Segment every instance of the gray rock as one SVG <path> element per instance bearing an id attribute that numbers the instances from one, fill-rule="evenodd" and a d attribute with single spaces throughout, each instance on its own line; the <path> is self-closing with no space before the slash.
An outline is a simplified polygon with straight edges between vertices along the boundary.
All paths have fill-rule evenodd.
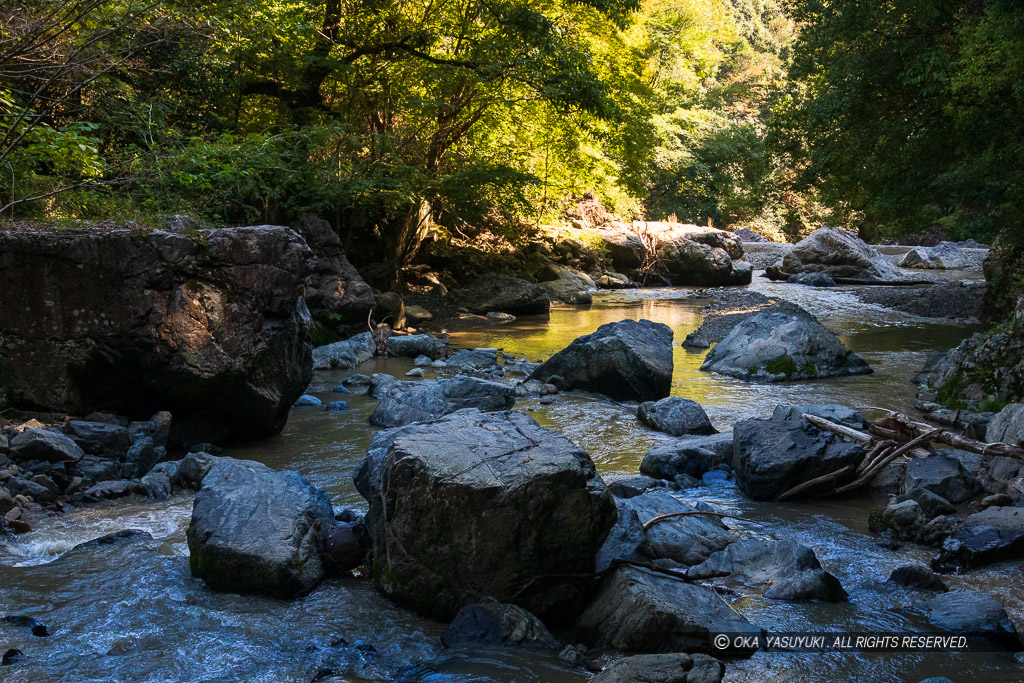
<path id="1" fill-rule="evenodd" d="M 466 642 L 480 642 L 508 646 L 522 646 L 554 649 L 559 647 L 559 643 L 538 618 L 526 610 L 516 605 L 490 600 L 467 605 L 461 608 L 444 633 L 442 640 L 447 647 Z"/>
<path id="2" fill-rule="evenodd" d="M 868 281 L 886 281 L 903 279 L 899 269 L 875 249 L 864 242 L 851 232 L 836 228 L 821 228 L 796 244 L 783 258 L 782 267 L 787 274 L 823 272 L 834 279 L 841 278 Z"/>
<path id="3" fill-rule="evenodd" d="M 758 233 L 748 228 L 739 228 L 732 231 L 742 242 L 759 243 L 767 243 L 772 241 L 767 239 Z"/>
<path id="4" fill-rule="evenodd" d="M 75 472 L 85 480 L 91 483 L 110 480 L 118 478 L 120 475 L 121 465 L 113 460 L 103 459 L 91 455 L 87 455 L 75 464 L 73 470 Z"/>
<path id="5" fill-rule="evenodd" d="M 711 371 L 749 381 L 764 383 L 870 373 L 871 369 L 859 356 L 851 351 L 833 334 L 815 321 L 802 317 L 778 313 L 759 313 L 739 323 L 707 355 L 700 370 Z"/>
<path id="6" fill-rule="evenodd" d="M 84 492 L 84 497 L 89 500 L 102 500 L 113 499 L 126 496 L 132 493 L 135 487 L 131 481 L 125 480 L 113 480 L 100 482 Z"/>
<path id="7" fill-rule="evenodd" d="M 485 412 L 509 409 L 515 404 L 515 390 L 511 386 L 463 375 L 459 375 L 453 378 L 436 380 L 383 382 L 374 387 L 373 394 L 380 402 L 369 418 L 371 424 L 383 427 L 397 427 L 416 422 L 426 422 L 465 408 L 477 408 Z"/>
<path id="8" fill-rule="evenodd" d="M 773 540 L 743 539 L 730 544 L 727 548 L 708 557 L 706 561 L 687 570 L 687 576 L 697 579 L 703 579 L 726 576 L 724 583 L 728 585 L 737 583 L 748 588 L 763 589 L 765 598 L 792 601 L 817 600 L 831 602 L 845 602 L 849 597 L 836 577 L 823 569 L 813 550 L 790 540 L 777 541 Z"/>
<path id="9" fill-rule="evenodd" d="M 823 272 L 817 272 L 813 273 L 805 273 L 793 274 L 788 277 L 787 282 L 794 284 L 816 287 L 832 287 L 836 285 L 835 281 L 827 274 Z"/>
<path id="10" fill-rule="evenodd" d="M 162 411 L 155 414 L 149 421 L 130 423 L 128 429 L 132 442 L 126 455 L 122 470 L 122 477 L 127 478 L 137 478 L 150 471 L 154 465 L 165 457 L 167 444 L 170 432 L 172 419 L 170 412 Z"/>
<path id="11" fill-rule="evenodd" d="M 651 428 L 676 436 L 691 435 L 707 435 L 717 433 L 702 406 L 694 400 L 677 397 L 670 397 L 655 401 L 642 402 L 638 410 L 638 419 Z"/>
<path id="12" fill-rule="evenodd" d="M 493 348 L 478 348 L 474 349 L 461 349 L 445 361 L 447 367 L 466 372 L 479 372 L 493 370 L 497 365 L 498 361 L 497 350 Z"/>
<path id="13" fill-rule="evenodd" d="M 596 233 L 601 239 L 615 268 L 624 272 L 639 268 L 643 263 L 646 253 L 646 248 L 644 243 L 637 234 L 624 223 L 613 223 L 599 227 Z"/>
<path id="14" fill-rule="evenodd" d="M 591 291 L 596 289 L 596 284 L 587 274 L 555 264 L 548 264 L 535 274 L 538 282 L 548 293 L 551 299 L 571 304 L 588 304 L 592 303 Z"/>
<path id="15" fill-rule="evenodd" d="M 927 458 L 913 458 L 907 464 L 904 482 L 905 492 L 911 493 L 918 489 L 928 490 L 952 503 L 964 503 L 982 490 L 981 483 L 965 471 L 958 459 L 943 455 L 935 455 Z"/>
<path id="16" fill-rule="evenodd" d="M 627 566 L 619 568 L 604 578 L 593 600 L 577 621 L 577 625 L 595 645 L 627 652 L 645 652 L 712 651 L 711 637 L 717 633 L 758 635 L 759 631 L 735 611 L 711 589 L 645 569 Z"/>
<path id="17" fill-rule="evenodd" d="M 6 486 L 13 497 L 26 496 L 39 503 L 47 503 L 55 500 L 56 496 L 50 489 L 36 481 L 19 477 L 12 477 L 7 481 Z"/>
<path id="18" fill-rule="evenodd" d="M 1024 558 L 1024 508 L 1012 507 L 989 507 L 966 518 L 950 537 L 946 540 L 938 557 L 933 560 L 933 568 L 939 571 L 961 571 L 1005 560 Z"/>
<path id="19" fill-rule="evenodd" d="M 130 445 L 130 438 L 127 428 L 120 425 L 101 422 L 94 422 L 78 420 L 70 420 L 65 429 L 66 434 L 80 446 L 85 453 L 99 457 L 117 460 L 123 460 Z"/>
<path id="20" fill-rule="evenodd" d="M 376 344 L 370 332 L 364 332 L 345 340 L 322 346 L 313 349 L 313 369 L 351 369 L 372 358 L 376 352 Z"/>
<path id="21" fill-rule="evenodd" d="M 723 464 L 731 464 L 733 448 L 733 432 L 729 431 L 709 436 L 699 437 L 689 437 L 657 444 L 648 451 L 640 465 L 640 472 L 649 476 L 672 481 L 682 475 L 699 477 L 706 472 Z"/>
<path id="22" fill-rule="evenodd" d="M 606 483 L 609 489 L 615 497 L 624 499 L 636 497 L 648 491 L 656 489 L 673 489 L 677 487 L 671 482 L 642 475 L 632 475 L 616 478 L 607 478 Z"/>
<path id="23" fill-rule="evenodd" d="M 84 455 L 83 450 L 69 437 L 58 432 L 39 428 L 26 428 L 11 439 L 9 446 L 11 459 L 15 462 L 20 462 L 34 460 L 43 460 L 49 462 L 78 462 Z"/>
<path id="24" fill-rule="evenodd" d="M 869 424 L 860 412 L 844 406 L 835 404 L 815 404 L 797 406 L 779 405 L 775 407 L 771 420 L 799 420 L 803 414 L 808 414 L 827 419 L 833 422 L 859 430 L 866 430 Z"/>
<path id="25" fill-rule="evenodd" d="M 433 318 L 433 314 L 422 306 L 410 305 L 405 308 L 406 319 L 408 323 L 415 325 L 432 320 Z"/>
<path id="26" fill-rule="evenodd" d="M 919 564 L 909 564 L 894 569 L 887 580 L 890 583 L 908 588 L 940 592 L 945 592 L 949 590 L 945 583 L 929 567 Z"/>
<path id="27" fill-rule="evenodd" d="M 419 367 L 415 367 L 405 373 L 405 377 L 420 378 L 424 377 L 425 373 L 423 369 Z"/>
<path id="28" fill-rule="evenodd" d="M 297 399 L 293 405 L 293 407 L 319 407 L 322 405 L 322 401 L 316 397 L 308 394 L 304 394 Z"/>
<path id="29" fill-rule="evenodd" d="M 221 458 L 211 469 L 194 501 L 192 516 L 187 532 L 191 572 L 214 590 L 237 593 L 254 593 L 286 598 L 298 597 L 311 591 L 327 575 L 322 556 L 328 531 L 334 526 L 333 512 L 327 495 L 294 471 L 276 471 L 256 462 Z"/>
<path id="30" fill-rule="evenodd" d="M 671 386 L 673 364 L 672 353 L 672 330 L 666 325 L 645 320 L 625 320 L 603 325 L 593 333 L 576 339 L 533 371 L 531 378 L 555 385 L 561 389 L 579 389 L 604 394 L 618 400 L 656 400 L 668 396 Z"/>
<path id="31" fill-rule="evenodd" d="M 893 498 L 892 502 L 897 504 L 909 501 L 914 501 L 920 506 L 922 515 L 926 521 L 941 515 L 955 514 L 956 510 L 952 504 L 945 498 L 925 488 L 913 488 Z"/>
<path id="32" fill-rule="evenodd" d="M 190 452 L 182 460 L 178 469 L 177 477 L 175 482 L 186 488 L 199 490 L 206 476 L 213 467 L 221 458 L 205 452 Z"/>
<path id="33" fill-rule="evenodd" d="M 705 654 L 666 653 L 658 654 L 636 655 L 617 660 L 592 679 L 590 683 L 719 683 L 724 675 L 725 664 Z"/>
<path id="34" fill-rule="evenodd" d="M 433 362 L 428 356 L 422 355 L 415 358 L 414 363 L 414 367 L 432 367 Z"/>
<path id="35" fill-rule="evenodd" d="M 412 358 L 420 356 L 425 356 L 431 359 L 444 358 L 448 344 L 428 334 L 419 334 L 406 336 L 391 336 L 385 342 L 388 353 L 394 356 Z"/>
<path id="36" fill-rule="evenodd" d="M 164 500 L 170 497 L 172 493 L 172 489 L 171 478 L 168 473 L 160 471 L 151 471 L 140 479 L 139 485 L 136 487 L 136 491 L 140 494 L 156 500 Z"/>
<path id="37" fill-rule="evenodd" d="M 354 476 L 356 487 L 369 503 L 368 524 L 374 544 L 373 578 L 378 590 L 400 603 L 435 618 L 452 618 L 461 606 L 487 596 L 516 603 L 543 618 L 572 615 L 583 598 L 579 581 L 555 579 L 530 583 L 533 577 L 593 572 L 596 553 L 615 520 L 615 504 L 588 455 L 561 435 L 542 428 L 527 415 L 516 412 L 485 413 L 465 409 L 430 423 L 410 425 L 378 433 Z"/>
<path id="38" fill-rule="evenodd" d="M 934 626 L 955 634 L 985 636 L 1019 645 L 1015 629 L 1001 603 L 995 598 L 987 593 L 976 591 L 954 591 L 941 594 L 917 606 Z"/>
<path id="39" fill-rule="evenodd" d="M 1016 445 L 1024 444 L 1024 404 L 1018 403 L 1012 403 L 1005 406 L 993 419 L 987 428 L 986 439 L 989 443 L 1001 442 Z"/>
<path id="40" fill-rule="evenodd" d="M 844 467 L 859 465 L 864 453 L 859 445 L 843 442 L 833 433 L 820 430 L 803 420 L 788 420 L 784 421 L 751 419 L 738 422 L 734 428 L 734 448 L 732 465 L 738 487 L 753 500 L 772 500 L 794 486 L 839 470 Z M 825 484 L 826 490 L 854 479 L 852 469 L 848 473 Z M 804 495 L 815 495 L 813 490 L 804 491 Z"/>
<path id="41" fill-rule="evenodd" d="M 725 249 L 695 241 L 679 234 L 661 238 L 658 244 L 658 256 L 669 280 L 675 286 L 724 286 L 750 284 L 752 276 L 752 268 L 749 263 L 742 261 L 734 261 Z"/>
<path id="42" fill-rule="evenodd" d="M 948 242 L 942 242 L 934 247 L 914 247 L 903 256 L 898 265 L 907 268 L 932 269 L 961 269 L 967 267 L 970 261 L 963 249 L 954 243 Z"/>
<path id="43" fill-rule="evenodd" d="M 466 290 L 458 293 L 457 298 L 469 312 L 478 315 L 485 315 L 491 312 L 507 313 L 515 316 L 548 313 L 550 306 L 550 298 L 548 292 L 542 287 L 524 280 L 506 276 L 493 274 L 481 277 Z"/>

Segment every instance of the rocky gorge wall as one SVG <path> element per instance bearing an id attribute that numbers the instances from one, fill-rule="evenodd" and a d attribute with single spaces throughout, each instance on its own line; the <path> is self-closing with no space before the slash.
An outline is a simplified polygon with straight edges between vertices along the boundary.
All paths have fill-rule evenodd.
<path id="1" fill-rule="evenodd" d="M 305 298 L 312 297 L 323 311 L 364 317 L 372 303 L 372 294 L 338 249 L 320 259 L 298 233 L 280 225 L 200 230 L 143 230 L 124 228 L 95 228 L 76 230 L 9 230 L 0 232 L 0 402 L 16 408 L 82 415 L 103 409 L 132 417 L 147 417 L 158 410 L 170 410 L 176 417 L 175 433 L 181 443 L 266 436 L 282 429 L 290 406 L 311 379 L 310 313 Z M 319 231 L 320 239 L 329 245 L 331 239 Z"/>

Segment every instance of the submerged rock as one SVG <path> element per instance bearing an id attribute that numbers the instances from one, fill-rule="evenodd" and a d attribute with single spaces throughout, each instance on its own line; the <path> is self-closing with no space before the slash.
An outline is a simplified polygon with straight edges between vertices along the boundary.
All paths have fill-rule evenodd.
<path id="1" fill-rule="evenodd" d="M 641 422 L 654 429 L 676 436 L 689 435 L 707 435 L 717 433 L 702 406 L 694 400 L 677 397 L 668 397 L 655 402 L 650 400 L 639 405 L 638 416 Z"/>
<path id="2" fill-rule="evenodd" d="M 656 400 L 668 396 L 671 386 L 673 364 L 672 353 L 672 330 L 666 325 L 645 320 L 624 320 L 603 325 L 591 334 L 580 337 L 535 369 L 530 377 L 563 389 L 578 389 L 604 394 L 618 400 Z"/>
<path id="3" fill-rule="evenodd" d="M 449 647 L 464 642 L 479 642 L 509 646 L 522 646 L 554 649 L 559 647 L 559 643 L 538 618 L 526 610 L 514 604 L 502 603 L 495 600 L 485 600 L 462 607 L 449 625 L 442 638 L 444 645 Z"/>
<path id="4" fill-rule="evenodd" d="M 835 281 L 828 275 L 822 272 L 816 272 L 814 273 L 802 273 L 790 275 L 787 280 L 788 283 L 816 287 L 832 287 L 836 285 Z"/>
<path id="5" fill-rule="evenodd" d="M 615 661 L 593 678 L 590 683 L 719 683 L 724 675 L 725 664 L 709 655 L 701 654 L 668 653 L 662 654 L 635 655 Z"/>
<path id="6" fill-rule="evenodd" d="M 783 258 L 782 269 L 789 274 L 822 272 L 834 279 L 839 278 L 867 281 L 887 281 L 903 279 L 899 269 L 875 249 L 849 231 L 836 228 L 821 228 L 796 244 Z"/>
<path id="7" fill-rule="evenodd" d="M 701 366 L 701 370 L 710 371 L 749 381 L 765 383 L 869 373 L 871 369 L 859 356 L 851 351 L 834 335 L 814 320 L 780 313 L 759 313 L 736 325 L 721 342 L 710 351 Z"/>
<path id="8" fill-rule="evenodd" d="M 683 438 L 655 445 L 647 452 L 640 465 L 640 472 L 652 477 L 673 481 L 680 476 L 700 477 L 704 473 L 721 465 L 731 463 L 733 448 L 733 432 L 730 431 L 709 436 Z"/>
<path id="9" fill-rule="evenodd" d="M 371 424 L 383 427 L 395 427 L 432 420 L 465 408 L 476 408 L 485 412 L 510 409 L 515 403 L 515 388 L 507 385 L 463 375 L 459 375 L 450 379 L 411 381 L 392 380 L 377 384 L 372 393 L 380 402 L 369 418 Z"/>
<path id="10" fill-rule="evenodd" d="M 863 459 L 863 449 L 858 445 L 841 441 L 835 434 L 821 430 L 803 420 L 766 420 L 750 419 L 738 422 L 734 428 L 733 469 L 738 487 L 753 500 L 772 500 L 797 485 L 837 471 L 851 465 L 851 471 L 822 485 L 826 490 L 854 479 L 853 469 Z M 812 489 L 802 493 L 806 496 L 814 495 L 816 491 Z"/>
<path id="11" fill-rule="evenodd" d="M 235 593 L 255 593 L 284 598 L 294 598 L 308 593 L 325 577 L 326 571 L 322 557 L 328 532 L 335 524 L 328 496 L 295 471 L 277 471 L 256 462 L 221 458 L 211 468 L 194 500 L 192 516 L 187 533 L 191 572 L 214 590 Z"/>
<path id="12" fill-rule="evenodd" d="M 941 594 L 917 606 L 926 616 L 930 623 L 946 631 L 963 635 L 985 636 L 1017 646 L 1019 645 L 1016 631 L 1002 604 L 990 594 L 978 591 L 954 591 Z"/>
<path id="13" fill-rule="evenodd" d="M 556 576 L 593 572 L 596 553 L 615 520 L 615 504 L 588 455 L 561 435 L 542 428 L 528 416 L 513 411 L 489 413 L 465 409 L 429 423 L 414 424 L 378 433 L 354 476 L 356 487 L 370 505 L 366 520 L 373 540 L 373 575 L 376 588 L 399 603 L 436 618 L 452 618 L 462 605 L 487 597 L 513 602 L 542 617 L 571 618 L 584 595 L 579 581 Z M 531 582 L 531 578 L 553 576 L 551 580 Z"/>
<path id="14" fill-rule="evenodd" d="M 576 622 L 579 627 L 595 645 L 627 652 L 688 652 L 713 650 L 712 637 L 718 633 L 759 635 L 759 630 L 738 614 L 711 589 L 638 567 L 627 566 L 618 568 L 604 578 L 593 600 Z"/>
<path id="15" fill-rule="evenodd" d="M 949 588 L 928 566 L 917 564 L 900 566 L 892 571 L 887 581 L 894 584 L 908 588 L 940 592 L 947 592 Z"/>
<path id="16" fill-rule="evenodd" d="M 764 589 L 765 598 L 792 601 L 817 600 L 831 602 L 843 602 L 848 599 L 848 595 L 836 577 L 823 569 L 813 550 L 790 540 L 775 541 L 771 540 L 745 539 L 731 544 L 722 551 L 714 553 L 704 562 L 687 570 L 687 577 L 699 579 L 727 576 L 726 583 L 738 583 L 749 588 Z"/>

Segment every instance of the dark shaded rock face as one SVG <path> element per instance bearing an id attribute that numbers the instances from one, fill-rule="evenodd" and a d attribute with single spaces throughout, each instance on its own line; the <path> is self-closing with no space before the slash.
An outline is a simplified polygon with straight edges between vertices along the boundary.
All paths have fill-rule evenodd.
<path id="1" fill-rule="evenodd" d="M 887 581 L 896 585 L 914 589 L 941 592 L 948 592 L 948 586 L 927 566 L 915 564 L 898 567 L 892 571 Z"/>
<path id="2" fill-rule="evenodd" d="M 191 572 L 214 590 L 237 593 L 252 593 L 288 598 L 304 595 L 314 588 L 326 575 L 323 557 L 328 533 L 335 523 L 328 496 L 295 471 L 277 471 L 255 462 L 220 457 L 208 472 L 194 500 L 192 516 L 187 532 Z"/>
<path id="3" fill-rule="evenodd" d="M 701 654 L 667 653 L 660 654 L 636 655 L 617 660 L 592 679 L 590 683 L 719 683 L 724 675 L 725 665 L 720 661 L 708 655 Z"/>
<path id="4" fill-rule="evenodd" d="M 533 371 L 530 378 L 553 384 L 562 389 L 577 389 L 604 394 L 618 400 L 656 400 L 668 396 L 671 386 L 673 365 L 672 350 L 672 330 L 666 325 L 645 320 L 624 320 L 619 322 L 604 324 L 593 333 L 578 338 Z"/>
<path id="5" fill-rule="evenodd" d="M 71 439 L 61 433 L 39 428 L 27 428 L 10 440 L 9 448 L 11 457 L 15 462 L 39 460 L 50 462 L 78 462 L 84 455 L 83 449 Z"/>
<path id="6" fill-rule="evenodd" d="M 764 589 L 765 598 L 792 601 L 817 600 L 832 602 L 844 602 L 849 597 L 836 577 L 823 569 L 813 550 L 789 540 L 778 541 L 768 540 L 746 539 L 735 542 L 722 551 L 714 553 L 704 562 L 689 569 L 687 575 L 694 578 L 708 578 L 727 575 L 726 583 L 736 583 L 750 588 Z"/>
<path id="7" fill-rule="evenodd" d="M 939 555 L 933 562 L 933 568 L 939 571 L 960 571 L 1005 560 L 1024 558 L 1024 508 L 994 506 L 967 517 L 953 535 L 946 539 Z"/>
<path id="8" fill-rule="evenodd" d="M 637 567 L 620 567 L 604 578 L 592 602 L 579 618 L 577 624 L 590 641 L 596 645 L 628 652 L 645 652 L 712 651 L 712 636 L 717 633 L 748 633 L 755 636 L 759 631 L 735 611 L 711 589 Z"/>
<path id="9" fill-rule="evenodd" d="M 490 312 L 500 312 L 514 315 L 543 314 L 550 310 L 550 298 L 548 292 L 542 287 L 524 280 L 502 275 L 487 275 L 480 278 L 467 289 L 458 293 L 458 299 L 466 309 L 475 314 L 484 315 Z"/>
<path id="10" fill-rule="evenodd" d="M 50 232 L 36 231 L 0 232 L 0 291 L 20 305 L 0 307 L 0 399 L 16 406 L 80 414 L 105 409 L 132 417 L 147 416 L 159 410 L 169 410 L 181 421 L 198 415 L 223 426 L 231 436 L 251 438 L 276 433 L 283 427 L 289 408 L 311 379 L 309 314 L 302 297 L 314 258 L 313 252 L 294 231 L 277 225 L 197 231 L 195 235 L 164 231 L 141 232 L 124 229 Z"/>
<path id="11" fill-rule="evenodd" d="M 522 646 L 548 648 L 558 648 L 559 643 L 538 618 L 522 608 L 512 604 L 498 602 L 494 600 L 485 600 L 479 603 L 467 605 L 461 609 L 455 618 L 449 625 L 443 637 L 443 643 L 448 647 L 465 642 L 480 642 L 510 646 Z"/>
<path id="12" fill-rule="evenodd" d="M 722 341 L 709 352 L 700 370 L 710 371 L 753 382 L 766 383 L 870 373 L 871 369 L 858 355 L 851 351 L 833 334 L 814 320 L 782 313 L 758 313 L 735 326 Z"/>
<path id="13" fill-rule="evenodd" d="M 670 282 L 675 285 L 686 286 L 721 286 L 751 284 L 752 276 L 752 268 L 749 263 L 733 260 L 725 249 L 698 242 L 683 236 L 669 236 L 659 243 L 658 256 Z M 738 250 L 742 255 L 742 246 Z"/>
<path id="14" fill-rule="evenodd" d="M 383 427 L 396 427 L 436 419 L 464 408 L 477 408 L 484 412 L 509 409 L 515 404 L 515 390 L 511 386 L 464 375 L 460 375 L 450 379 L 414 381 L 398 381 L 386 375 L 374 375 L 375 380 L 380 378 L 372 390 L 374 398 L 379 398 L 379 404 L 369 419 L 372 424 Z"/>
<path id="15" fill-rule="evenodd" d="M 807 273 L 822 272 L 833 278 L 844 278 L 868 281 L 885 281 L 903 279 L 900 270 L 875 249 L 851 232 L 836 228 L 821 228 L 797 244 L 783 257 L 782 268 L 786 273 Z"/>
<path id="16" fill-rule="evenodd" d="M 820 430 L 804 420 L 763 420 L 751 419 L 738 422 L 734 428 L 733 468 L 738 487 L 753 500 L 772 500 L 796 485 L 829 474 L 849 465 L 856 466 L 864 455 L 859 445 L 843 442 L 834 434 Z M 823 484 L 829 488 L 853 479 L 855 474 L 851 471 L 845 476 Z M 805 491 L 805 495 L 814 495 L 814 489 Z"/>
<path id="17" fill-rule="evenodd" d="M 305 279 L 304 295 L 313 319 L 321 322 L 364 323 L 374 304 L 372 289 L 362 278 L 347 259 L 340 239 L 327 221 L 311 216 L 304 216 L 295 227 L 313 252 Z"/>
<path id="18" fill-rule="evenodd" d="M 356 487 L 369 503 L 368 523 L 373 541 L 373 576 L 376 587 L 389 597 L 428 616 L 450 620 L 463 605 L 488 597 L 520 605 L 543 618 L 573 618 L 583 598 L 580 581 L 554 579 L 529 583 L 533 577 L 594 572 L 596 553 L 615 520 L 615 504 L 588 455 L 561 435 L 545 429 L 525 414 L 512 411 L 490 413 L 464 409 L 431 423 L 414 424 L 378 433 L 354 476 Z"/>

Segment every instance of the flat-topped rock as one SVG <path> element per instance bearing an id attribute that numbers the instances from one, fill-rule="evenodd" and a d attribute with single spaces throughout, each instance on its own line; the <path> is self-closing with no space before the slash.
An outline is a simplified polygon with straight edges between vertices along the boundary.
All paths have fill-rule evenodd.
<path id="1" fill-rule="evenodd" d="M 412 423 L 429 421 L 466 408 L 476 408 L 485 412 L 509 409 L 515 404 L 515 389 L 511 386 L 464 375 L 459 375 L 449 379 L 414 381 L 399 381 L 384 375 L 384 380 L 374 385 L 373 396 L 379 399 L 379 404 L 369 418 L 370 423 L 382 427 L 396 427 Z"/>
<path id="2" fill-rule="evenodd" d="M 939 555 L 933 562 L 933 568 L 939 571 L 961 571 L 1001 561 L 1024 558 L 1024 508 L 1016 507 L 994 506 L 968 516 L 945 542 Z"/>

